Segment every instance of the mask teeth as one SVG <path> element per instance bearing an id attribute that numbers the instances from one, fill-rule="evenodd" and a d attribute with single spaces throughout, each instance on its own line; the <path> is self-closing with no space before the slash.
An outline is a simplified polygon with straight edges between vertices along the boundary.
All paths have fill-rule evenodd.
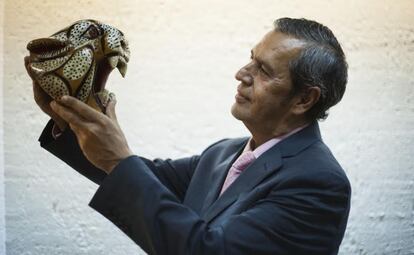
<path id="1" fill-rule="evenodd" d="M 125 60 L 123 59 L 125 58 L 120 57 L 119 60 L 117 67 L 119 71 L 123 78 L 124 77 L 125 77 L 127 70 L 127 65 Z"/>
<path id="2" fill-rule="evenodd" d="M 113 56 L 108 59 L 109 63 L 112 68 L 116 68 L 118 64 L 119 60 L 119 56 Z"/>
<path id="3" fill-rule="evenodd" d="M 111 96 L 108 90 L 104 89 L 104 90 L 99 92 L 95 94 L 99 99 L 99 100 L 102 105 L 102 106 L 106 107 L 109 102 Z"/>
<path id="4" fill-rule="evenodd" d="M 46 72 L 42 69 L 38 68 L 34 66 L 32 65 L 34 64 L 29 64 L 29 66 L 32 72 L 38 76 L 40 76 L 44 74 Z"/>
<path id="5" fill-rule="evenodd" d="M 48 52 L 44 54 L 39 55 L 40 58 L 50 58 L 58 55 L 69 50 L 70 48 L 71 47 L 67 46 L 61 49 L 56 51 Z"/>

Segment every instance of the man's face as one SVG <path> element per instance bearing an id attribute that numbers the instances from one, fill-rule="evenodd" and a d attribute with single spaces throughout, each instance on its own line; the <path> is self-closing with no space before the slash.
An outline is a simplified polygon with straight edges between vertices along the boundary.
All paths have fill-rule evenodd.
<path id="1" fill-rule="evenodd" d="M 284 122 L 289 120 L 291 113 L 292 102 L 290 94 L 292 87 L 288 64 L 290 60 L 296 57 L 304 44 L 303 41 L 277 31 L 271 31 L 252 49 L 250 62 L 239 70 L 235 76 L 237 80 L 241 82 L 237 89 L 237 93 L 235 97 L 235 102 L 232 107 L 231 111 L 234 117 L 244 122 L 248 126 L 261 129 L 270 130 L 285 124 Z"/>

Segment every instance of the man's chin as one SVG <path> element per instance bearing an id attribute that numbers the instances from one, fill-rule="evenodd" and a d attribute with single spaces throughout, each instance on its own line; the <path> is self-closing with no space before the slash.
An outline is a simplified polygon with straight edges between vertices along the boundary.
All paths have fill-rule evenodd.
<path id="1" fill-rule="evenodd" d="M 236 101 L 232 106 L 231 109 L 231 113 L 235 119 L 236 118 L 238 120 L 242 121 L 246 118 L 243 118 L 245 114 L 243 114 L 242 109 L 241 111 L 240 107 Z"/>

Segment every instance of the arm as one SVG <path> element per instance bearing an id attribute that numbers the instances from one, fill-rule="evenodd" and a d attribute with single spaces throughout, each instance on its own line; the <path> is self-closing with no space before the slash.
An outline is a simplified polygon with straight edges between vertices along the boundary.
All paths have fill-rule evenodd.
<path id="1" fill-rule="evenodd" d="M 193 156 L 191 157 L 174 160 L 169 159 L 165 160 L 160 159 L 156 159 L 152 161 L 144 158 L 140 158 L 158 179 L 162 184 L 166 187 L 182 202 L 194 172 L 199 160 L 199 156 Z"/>
<path id="2" fill-rule="evenodd" d="M 43 131 L 39 139 L 41 146 L 48 151 L 63 161 L 85 177 L 99 185 L 107 175 L 103 170 L 97 168 L 85 157 L 80 148 L 75 135 L 70 128 L 66 128 L 64 132 L 56 139 L 52 137 L 52 129 L 54 124 L 53 120 L 50 120 Z M 183 199 L 194 170 L 198 162 L 199 156 L 193 156 L 193 157 L 174 160 L 167 159 L 167 160 L 156 159 L 153 161 L 143 158 L 141 158 L 152 172 L 154 173 L 161 182 L 164 185 L 181 200 Z"/>
<path id="3" fill-rule="evenodd" d="M 349 185 L 337 178 L 335 182 L 329 177 L 331 185 L 309 178 L 280 184 L 265 198 L 258 201 L 243 213 L 231 217 L 221 225 L 212 227 L 189 208 L 185 206 L 167 189 L 163 186 L 141 159 L 135 156 L 131 156 L 121 162 L 105 180 L 100 187 L 92 200 L 90 205 L 116 225 L 149 254 L 308 254 L 332 254 L 338 245 L 338 229 L 346 221 L 347 211 L 349 207 Z M 312 187 L 306 189 L 293 187 L 303 187 L 303 185 Z"/>

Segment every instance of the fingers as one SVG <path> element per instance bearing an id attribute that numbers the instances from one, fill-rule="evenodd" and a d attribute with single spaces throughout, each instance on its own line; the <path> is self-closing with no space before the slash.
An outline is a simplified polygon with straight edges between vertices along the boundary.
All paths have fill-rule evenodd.
<path id="1" fill-rule="evenodd" d="M 68 108 L 74 112 L 88 121 L 96 122 L 101 120 L 102 118 L 101 113 L 98 112 L 81 101 L 73 97 L 69 96 L 62 96 L 60 100 L 59 99 L 59 103 Z"/>
<path id="2" fill-rule="evenodd" d="M 63 105 L 59 104 L 54 101 L 53 100 L 50 104 L 51 107 L 54 112 L 61 117 L 64 121 L 68 122 L 71 126 L 86 128 L 87 123 L 75 112 L 69 108 Z"/>

